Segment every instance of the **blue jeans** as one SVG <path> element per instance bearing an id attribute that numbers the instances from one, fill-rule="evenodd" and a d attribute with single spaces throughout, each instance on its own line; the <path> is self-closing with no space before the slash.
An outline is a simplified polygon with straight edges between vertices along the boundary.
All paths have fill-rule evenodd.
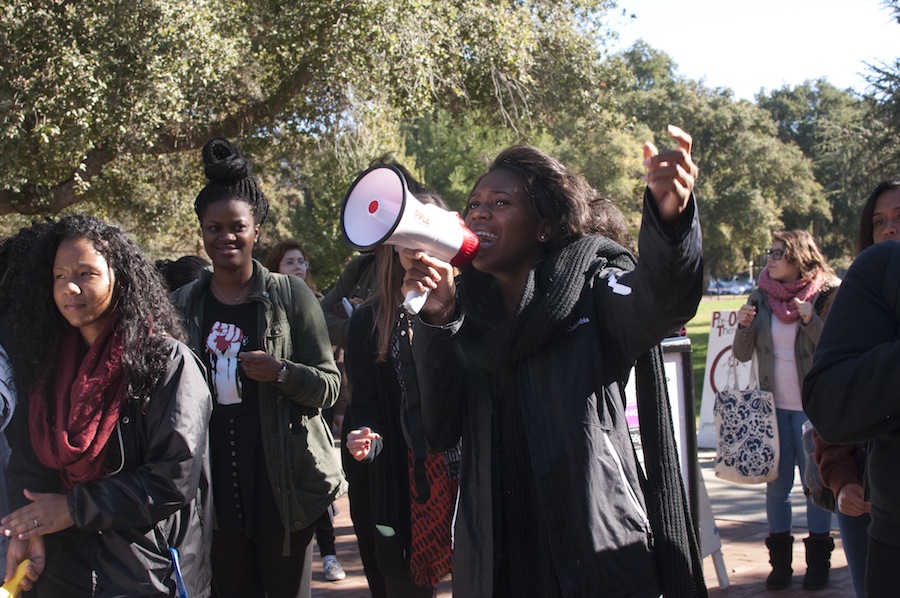
<path id="1" fill-rule="evenodd" d="M 865 594 L 865 577 L 868 547 L 868 528 L 870 521 L 870 516 L 866 514 L 859 516 L 850 516 L 837 511 L 836 515 L 844 551 L 847 561 L 849 570 L 857 598 L 863 598 Z"/>
<path id="2" fill-rule="evenodd" d="M 792 517 L 791 495 L 795 480 L 795 467 L 800 467 L 801 477 L 805 469 L 805 461 L 802 445 L 802 425 L 808 419 L 802 411 L 776 409 L 779 438 L 779 454 L 778 477 L 767 484 L 766 495 L 766 510 L 769 532 L 773 534 L 791 531 Z M 829 533 L 831 529 L 831 513 L 815 506 L 807 499 L 807 522 L 810 533 Z"/>

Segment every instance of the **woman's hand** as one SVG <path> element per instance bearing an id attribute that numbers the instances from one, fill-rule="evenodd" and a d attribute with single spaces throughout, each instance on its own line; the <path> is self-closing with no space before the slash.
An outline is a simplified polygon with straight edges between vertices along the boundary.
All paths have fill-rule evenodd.
<path id="1" fill-rule="evenodd" d="M 397 248 L 401 263 L 406 271 L 402 287 L 402 291 L 404 295 L 412 291 L 419 292 L 429 292 L 428 298 L 420 312 L 420 317 L 425 321 L 432 324 L 442 325 L 454 320 L 456 309 L 455 284 L 453 266 L 446 262 L 430 256 L 419 250 Z"/>
<path id="2" fill-rule="evenodd" d="M 34 536 L 26 541 L 18 538 L 12 538 L 8 547 L 4 582 L 12 579 L 19 564 L 26 559 L 30 559 L 31 563 L 26 567 L 26 574 L 19 584 L 25 591 L 30 591 L 44 569 L 46 561 L 43 537 L 39 536 Z"/>
<path id="3" fill-rule="evenodd" d="M 850 516 L 859 516 L 871 512 L 871 503 L 864 500 L 864 491 L 862 485 L 858 483 L 851 483 L 843 486 L 837 497 L 837 507 L 840 512 Z"/>
<path id="4" fill-rule="evenodd" d="M 677 148 L 660 153 L 653 143 L 648 142 L 644 144 L 644 165 L 648 167 L 648 171 L 644 178 L 657 205 L 662 221 L 673 222 L 687 207 L 698 173 L 698 169 L 691 159 L 692 138 L 688 133 L 673 125 L 668 125 L 668 133 L 677 143 Z"/>
<path id="5" fill-rule="evenodd" d="M 247 376 L 252 379 L 259 382 L 273 382 L 278 379 L 278 375 L 282 365 L 281 360 L 260 350 L 244 352 L 237 353 L 239 358 L 241 367 Z"/>
<path id="6" fill-rule="evenodd" d="M 52 493 L 33 493 L 26 489 L 24 494 L 32 503 L 23 507 L 8 515 L 1 520 L 4 535 L 24 540 L 34 537 L 57 532 L 68 528 L 74 525 L 74 521 L 69 511 L 65 495 Z"/>
<path id="7" fill-rule="evenodd" d="M 803 321 L 804 324 L 808 325 L 812 320 L 815 314 L 813 305 L 811 303 L 802 301 L 794 297 L 794 302 L 797 308 L 800 317 Z"/>
<path id="8" fill-rule="evenodd" d="M 749 304 L 744 304 L 739 308 L 738 315 L 738 324 L 740 328 L 749 328 L 753 323 L 756 317 L 757 309 L 755 305 Z"/>
<path id="9" fill-rule="evenodd" d="M 361 461 L 365 460 L 371 451 L 373 442 L 381 436 L 367 427 L 363 427 L 352 431 L 348 433 L 346 443 L 346 448 L 357 461 Z"/>

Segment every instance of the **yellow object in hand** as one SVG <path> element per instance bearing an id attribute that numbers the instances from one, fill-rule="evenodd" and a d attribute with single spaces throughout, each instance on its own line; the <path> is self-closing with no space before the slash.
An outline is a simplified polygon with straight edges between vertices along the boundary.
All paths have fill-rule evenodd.
<path id="1" fill-rule="evenodd" d="M 24 559 L 17 567 L 14 576 L 1 587 L 0 588 L 0 598 L 15 598 L 21 594 L 22 590 L 19 584 L 26 574 L 26 567 L 32 562 L 28 559 Z"/>

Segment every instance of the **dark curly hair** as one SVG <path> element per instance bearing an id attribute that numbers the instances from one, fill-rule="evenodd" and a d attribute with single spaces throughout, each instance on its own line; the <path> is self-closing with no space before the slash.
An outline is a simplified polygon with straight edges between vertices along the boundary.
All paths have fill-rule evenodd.
<path id="1" fill-rule="evenodd" d="M 216 138 L 207 142 L 202 149 L 202 156 L 205 166 L 204 170 L 209 182 L 200 192 L 195 201 L 195 211 L 199 220 L 202 220 L 209 205 L 223 200 L 238 199 L 248 203 L 256 225 L 262 224 L 266 220 L 269 209 L 268 201 L 260 188 L 258 180 L 252 173 L 252 164 L 241 152 L 225 139 Z"/>
<path id="2" fill-rule="evenodd" d="M 201 271 L 210 265 L 209 261 L 201 257 L 194 255 L 185 255 L 176 260 L 162 259 L 156 261 L 155 266 L 161 273 L 169 290 L 173 292 L 183 286 L 191 282 L 199 277 Z"/>
<path id="3" fill-rule="evenodd" d="M 28 227 L 22 228 L 14 235 L 0 241 L 0 312 L 5 318 L 7 314 L 14 295 L 23 281 L 22 276 L 26 271 L 24 267 L 33 247 L 40 237 L 48 231 L 53 225 L 49 222 L 37 222 Z"/>
<path id="4" fill-rule="evenodd" d="M 10 307 L 14 344 L 10 352 L 18 357 L 13 362 L 18 386 L 21 392 L 29 392 L 38 379 L 46 375 L 53 377 L 54 352 L 59 339 L 71 327 L 59 311 L 53 299 L 53 266 L 58 247 L 66 240 L 87 239 L 108 263 L 114 275 L 115 309 L 122 335 L 123 346 L 122 365 L 128 384 L 128 397 L 145 402 L 166 371 L 169 349 L 166 345 L 166 336 L 184 341 L 185 337 L 180 318 L 169 298 L 169 293 L 158 270 L 144 255 L 142 251 L 119 227 L 105 223 L 94 217 L 79 215 L 64 218 L 57 222 L 37 241 L 25 267 L 33 275 L 30 282 L 13 295 Z M 52 381 L 43 388 L 52 388 Z"/>
<path id="5" fill-rule="evenodd" d="M 546 245 L 548 250 L 555 251 L 582 237 L 600 232 L 592 207 L 597 193 L 584 178 L 568 169 L 563 163 L 532 146 L 522 145 L 507 148 L 496 157 L 486 174 L 479 178 L 475 186 L 490 172 L 502 169 L 513 173 L 521 180 L 539 218 L 548 220 L 553 227 Z"/>

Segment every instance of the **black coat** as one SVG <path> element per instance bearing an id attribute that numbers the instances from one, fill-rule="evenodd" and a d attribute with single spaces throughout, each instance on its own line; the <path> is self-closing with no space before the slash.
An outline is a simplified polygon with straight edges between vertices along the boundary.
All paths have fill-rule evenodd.
<path id="1" fill-rule="evenodd" d="M 823 439 L 834 444 L 870 441 L 866 472 L 869 495 L 872 505 L 870 535 L 875 539 L 896 547 L 900 542 L 900 479 L 897 474 L 897 465 L 900 461 L 900 330 L 898 279 L 900 275 L 900 243 L 884 242 L 867 249 L 853 262 L 837 293 L 816 347 L 813 366 L 803 382 L 803 402 L 804 410 Z"/>
<path id="2" fill-rule="evenodd" d="M 650 530 L 635 457 L 624 416 L 624 401 L 619 390 L 636 358 L 693 317 L 702 292 L 701 241 L 695 203 L 673 229 L 663 230 L 655 209 L 645 201 L 644 224 L 640 237 L 641 258 L 635 271 L 626 274 L 596 262 L 594 275 L 586 277 L 581 299 L 558 333 L 534 354 L 505 367 L 503 375 L 515 376 L 529 454 L 559 586 L 564 596 L 660 596 L 650 548 Z M 413 344 L 429 448 L 434 452 L 454 445 L 462 436 L 463 450 L 459 508 L 456 521 L 453 581 L 455 597 L 480 597 L 492 595 L 494 562 L 492 498 L 491 439 L 492 375 L 463 369 L 456 354 L 455 334 L 464 323 L 464 319 L 440 328 L 419 322 Z"/>
<path id="3" fill-rule="evenodd" d="M 188 346 L 173 340 L 167 370 L 143 411 L 138 401 L 128 399 L 123 407 L 107 453 L 108 478 L 75 486 L 68 499 L 76 526 L 44 537 L 48 555 L 44 574 L 61 579 L 90 572 L 69 570 L 71 563 L 87 561 L 97 581 L 93 596 L 175 596 L 175 584 L 169 547 L 177 548 L 187 589 L 192 598 L 208 597 L 211 578 L 209 555 L 211 524 L 207 428 L 213 404 L 201 365 Z M 28 435 L 27 401 L 21 401 L 7 432 L 13 452 L 7 473 L 13 510 L 28 503 L 22 491 L 65 493 L 58 471 L 43 467 L 35 456 Z M 60 544 L 82 546 L 86 554 L 71 556 L 54 549 Z"/>
<path id="4" fill-rule="evenodd" d="M 368 427 L 381 436 L 374 443 L 365 463 L 370 467 L 369 481 L 373 524 L 394 530 L 395 534 L 391 536 L 375 531 L 376 554 L 380 570 L 387 577 L 401 577 L 409 575 L 409 558 L 411 539 L 408 451 L 401 425 L 401 390 L 395 367 L 390 359 L 383 363 L 376 363 L 376 336 L 373 331 L 374 307 L 370 304 L 355 311 L 350 322 L 345 355 L 345 365 L 352 389 L 352 429 Z"/>

